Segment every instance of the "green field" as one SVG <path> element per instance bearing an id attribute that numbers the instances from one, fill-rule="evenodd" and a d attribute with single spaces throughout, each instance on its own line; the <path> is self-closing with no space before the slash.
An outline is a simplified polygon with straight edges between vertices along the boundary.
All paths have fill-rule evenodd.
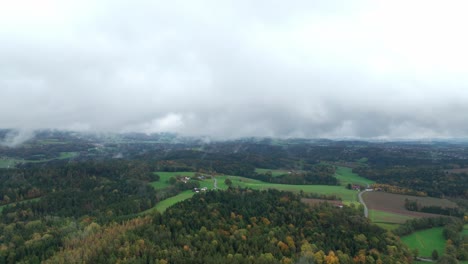
<path id="1" fill-rule="evenodd" d="M 289 171 L 285 170 L 269 169 L 256 168 L 255 171 L 255 172 L 260 174 L 264 174 L 268 172 L 270 172 L 272 173 L 272 177 L 277 177 L 286 174 L 288 174 Z"/>
<path id="2" fill-rule="evenodd" d="M 0 168 L 5 168 L 14 167 L 16 164 L 21 163 L 38 163 L 51 161 L 57 159 L 67 159 L 75 157 L 79 155 L 79 152 L 60 152 L 59 157 L 57 158 L 47 159 L 27 160 L 19 159 L 4 157 L 0 158 Z"/>
<path id="3" fill-rule="evenodd" d="M 77 152 L 60 152 L 60 155 L 58 159 L 66 159 L 73 158 L 79 156 L 79 153 Z"/>
<path id="4" fill-rule="evenodd" d="M 313 193 L 329 195 L 335 195 L 342 198 L 344 202 L 357 202 L 357 192 L 352 190 L 347 189 L 342 186 L 314 185 L 296 185 L 282 184 L 268 183 L 257 180 L 247 178 L 238 176 L 226 175 L 219 175 L 214 177 L 216 177 L 218 189 L 226 190 L 228 187 L 224 182 L 228 177 L 232 182 L 232 186 L 236 187 L 237 186 L 245 188 L 251 188 L 257 190 L 262 190 L 275 189 L 283 191 L 300 192 L 301 190 L 305 193 Z M 158 190 L 166 188 L 171 184 L 168 183 L 168 179 L 177 175 L 191 177 L 195 176 L 195 172 L 154 172 L 160 176 L 159 181 L 152 182 L 151 185 Z M 214 179 L 207 179 L 200 182 L 200 187 L 206 187 L 209 189 L 213 189 L 214 185 Z"/>
<path id="5" fill-rule="evenodd" d="M 159 175 L 160 177 L 159 181 L 155 181 L 150 184 L 157 190 L 163 189 L 171 185 L 168 182 L 171 177 L 179 176 L 183 176 L 192 177 L 195 175 L 195 172 L 154 172 L 154 173 Z"/>
<path id="6" fill-rule="evenodd" d="M 465 224 L 463 228 L 462 235 L 468 235 L 468 224 Z"/>
<path id="7" fill-rule="evenodd" d="M 386 230 L 394 230 L 400 226 L 400 224 L 392 223 L 382 223 L 384 222 L 377 223 L 373 222 L 373 223 L 382 228 Z"/>
<path id="8" fill-rule="evenodd" d="M 65 141 L 61 141 L 58 139 L 44 139 L 42 140 L 37 140 L 37 142 L 36 143 L 44 145 L 59 144 L 65 144 L 69 143 Z"/>
<path id="9" fill-rule="evenodd" d="M 327 195 L 335 195 L 343 200 L 344 203 L 358 203 L 357 192 L 355 191 L 346 189 L 342 186 L 310 185 L 293 185 L 268 183 L 244 177 L 227 175 L 219 175 L 215 176 L 218 189 L 226 190 L 228 187 L 225 183 L 225 179 L 231 179 L 233 187 L 252 188 L 250 189 L 260 190 L 275 189 L 285 191 L 300 192 L 301 190 L 305 193 L 313 193 Z M 169 178 L 177 175 L 182 176 L 193 177 L 196 172 L 154 172 L 160 176 L 160 180 L 150 183 L 155 189 L 160 190 L 166 188 L 171 185 L 168 182 Z M 192 197 L 194 193 L 190 190 L 181 193 L 173 197 L 164 200 L 160 202 L 150 211 L 155 209 L 162 212 L 172 205 L 178 202 Z M 211 191 L 214 187 L 214 179 L 206 179 L 200 182 L 200 187 L 206 187 Z"/>
<path id="10" fill-rule="evenodd" d="M 151 209 L 147 210 L 149 211 L 152 210 L 156 210 L 162 213 L 163 212 L 169 207 L 179 202 L 187 199 L 192 197 L 192 196 L 196 193 L 190 190 L 188 190 L 183 192 L 182 192 L 177 195 L 164 200 L 159 202 L 156 206 Z"/>
<path id="11" fill-rule="evenodd" d="M 381 223 L 389 225 L 399 224 L 403 223 L 407 220 L 412 219 L 412 217 L 400 214 L 388 212 L 377 210 L 369 210 L 369 219 L 374 223 Z"/>
<path id="12" fill-rule="evenodd" d="M 334 176 L 340 181 L 340 184 L 345 186 L 350 183 L 351 184 L 355 184 L 365 186 L 368 184 L 370 185 L 375 183 L 376 182 L 362 177 L 355 173 L 353 173 L 351 168 L 344 167 L 338 166 Z"/>
<path id="13" fill-rule="evenodd" d="M 377 210 L 373 210 L 369 209 L 369 218 L 371 222 L 387 230 L 393 230 L 397 228 L 403 223 L 407 220 L 414 218 L 412 217 L 396 213 Z"/>
<path id="14" fill-rule="evenodd" d="M 0 158 L 0 168 L 7 168 L 15 166 L 16 163 L 20 162 L 20 160 L 13 159 L 9 158 Z"/>
<path id="15" fill-rule="evenodd" d="M 186 191 L 182 192 L 175 196 L 166 199 L 161 201 L 154 207 L 144 212 L 156 210 L 160 212 L 164 212 L 167 208 L 179 202 L 192 197 L 195 193 L 191 190 Z M 160 180 L 152 182 L 151 184 L 156 190 L 161 190 L 170 186 L 169 182 L 168 182 L 171 177 L 180 176 L 194 177 L 195 172 L 153 172 L 160 176 Z M 214 180 L 210 178 L 200 181 L 200 188 L 206 187 L 210 190 L 214 189 Z M 227 188 L 223 181 L 223 187 Z M 218 184 L 222 183 L 218 179 Z"/>
<path id="16" fill-rule="evenodd" d="M 362 158 L 361 158 L 358 160 L 356 161 L 359 163 L 367 163 L 368 162 L 368 158 L 364 157 Z"/>
<path id="17" fill-rule="evenodd" d="M 410 235 L 402 237 L 401 239 L 411 250 L 418 249 L 420 256 L 429 257 L 431 256 L 433 250 L 436 249 L 440 255 L 444 253 L 445 247 L 446 242 L 443 236 L 443 227 L 435 227 L 437 228 L 432 228 L 414 232 Z"/>
<path id="18" fill-rule="evenodd" d="M 300 192 L 301 190 L 305 193 L 312 193 L 328 195 L 335 195 L 343 200 L 343 202 L 358 202 L 357 193 L 356 191 L 346 189 L 342 186 L 315 185 L 295 185 L 281 184 L 267 183 L 260 181 L 237 176 L 217 176 L 218 182 L 218 186 L 221 190 L 228 187 L 224 185 L 224 181 L 226 178 L 230 178 L 232 182 L 234 187 L 237 186 L 250 188 L 260 190 L 275 189 L 285 191 Z"/>

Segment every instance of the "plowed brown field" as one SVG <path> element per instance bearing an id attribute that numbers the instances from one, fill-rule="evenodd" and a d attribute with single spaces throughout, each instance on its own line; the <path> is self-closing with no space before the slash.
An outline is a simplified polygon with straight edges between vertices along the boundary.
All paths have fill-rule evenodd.
<path id="1" fill-rule="evenodd" d="M 413 200 L 417 200 L 421 205 L 426 206 L 432 206 L 430 205 L 445 207 L 456 207 L 456 204 L 446 199 L 435 198 L 431 197 L 423 197 L 404 195 L 394 194 L 382 192 L 375 191 L 373 192 L 365 192 L 362 196 L 367 206 L 370 210 L 376 210 L 393 213 L 404 215 L 412 217 L 436 217 L 441 215 L 410 211 L 404 208 L 405 199 Z"/>

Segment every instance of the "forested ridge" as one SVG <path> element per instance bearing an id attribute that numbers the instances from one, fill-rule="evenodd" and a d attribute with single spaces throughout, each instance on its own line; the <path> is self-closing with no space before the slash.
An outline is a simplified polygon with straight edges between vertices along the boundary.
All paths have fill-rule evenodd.
<path id="1" fill-rule="evenodd" d="M 443 171 L 441 167 L 425 166 L 412 167 L 396 166 L 382 168 L 374 167 L 358 167 L 353 169 L 353 171 L 365 177 L 376 181 L 380 183 L 394 185 L 406 188 L 425 193 L 430 196 L 439 197 L 449 196 L 450 197 L 461 197 L 468 199 L 468 173 L 451 174 L 449 175 Z"/>
<path id="2" fill-rule="evenodd" d="M 127 231 L 121 236 L 125 241 L 101 241 L 99 246 L 102 251 L 95 249 L 96 245 L 75 242 L 74 246 L 66 249 L 51 258 L 51 263 L 77 260 L 92 263 L 272 263 L 293 263 L 300 261 L 307 263 L 409 263 L 411 258 L 405 246 L 400 243 L 397 237 L 370 223 L 361 216 L 359 211 L 350 207 L 341 209 L 325 204 L 313 207 L 309 207 L 299 201 L 299 197 L 287 192 L 231 189 L 224 192 L 214 191 L 198 195 L 191 199 L 180 203 L 170 208 L 163 214 L 154 214 L 149 222 Z M 97 230 L 90 236 L 103 234 L 104 230 Z M 83 241 L 90 239 L 84 236 Z"/>
<path id="3" fill-rule="evenodd" d="M 382 191 L 413 195 L 447 197 L 459 204 L 456 214 L 443 208 L 421 207 L 408 201 L 409 209 L 413 210 L 466 217 L 468 180 L 464 169 L 468 164 L 464 146 L 445 144 L 384 143 L 294 140 L 277 141 L 248 139 L 236 141 L 207 143 L 185 139 L 174 143 L 165 141 L 177 138 L 172 136 L 155 137 L 136 135 L 125 136 L 109 142 L 98 137 L 76 138 L 60 133 L 56 139 L 42 138 L 16 148 L 0 147 L 0 161 L 6 160 L 0 171 L 0 263 L 68 263 L 76 261 L 90 263 L 254 263 L 334 263 L 410 263 L 412 256 L 393 234 L 369 223 L 362 215 L 362 209 L 349 206 L 337 209 L 336 205 L 321 204 L 310 207 L 300 202 L 301 197 L 327 198 L 337 200 L 340 196 L 299 191 L 303 186 L 297 187 L 300 197 L 295 194 L 271 190 L 266 191 L 232 188 L 228 191 L 210 191 L 170 207 L 162 214 L 154 212 L 162 200 L 182 195 L 187 198 L 195 193 L 194 187 L 209 186 L 218 177 L 218 186 L 231 176 L 239 181 L 286 185 L 333 185 L 335 191 L 344 186 L 336 176 L 337 166 L 348 166 L 359 175 L 376 181 L 375 187 Z M 451 226 L 447 232 L 457 252 L 466 252 L 462 238 L 456 240 Z M 419 221 L 402 226 L 399 235 L 419 229 Z M 183 182 L 179 172 L 207 177 L 205 182 L 195 177 L 187 182 Z M 167 182 L 160 182 L 159 171 L 171 176 Z M 76 153 L 68 158 L 63 153 Z"/>

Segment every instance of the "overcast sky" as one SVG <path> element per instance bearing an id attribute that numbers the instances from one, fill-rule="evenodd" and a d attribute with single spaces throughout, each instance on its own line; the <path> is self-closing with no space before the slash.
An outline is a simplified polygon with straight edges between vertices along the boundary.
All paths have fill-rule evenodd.
<path id="1" fill-rule="evenodd" d="M 135 131 L 149 133 L 166 131 L 223 138 L 252 136 L 303 137 L 418 138 L 447 137 L 468 137 L 468 37 L 466 33 L 468 1 L 395 0 L 389 1 L 335 1 L 223 0 L 149 1 L 85 0 L 73 1 L 51 0 L 0 0 L 0 127 L 20 129 L 24 131 L 48 128 L 88 131 L 120 132 Z"/>

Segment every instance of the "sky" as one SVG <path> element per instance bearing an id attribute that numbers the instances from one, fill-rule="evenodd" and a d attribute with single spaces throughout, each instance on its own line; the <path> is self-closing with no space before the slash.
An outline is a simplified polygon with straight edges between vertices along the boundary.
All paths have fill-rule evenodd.
<path id="1" fill-rule="evenodd" d="M 38 129 L 55 129 L 92 132 L 141 132 L 146 133 L 173 132 L 189 136 L 207 136 L 215 138 L 260 137 L 352 138 L 372 139 L 468 137 L 468 37 L 466 33 L 468 1 L 411 0 L 323 1 L 235 0 L 231 1 L 207 0 L 190 1 L 94 0 L 65 1 L 57 0 L 0 0 L 0 128 L 15 128 L 25 136 Z"/>

